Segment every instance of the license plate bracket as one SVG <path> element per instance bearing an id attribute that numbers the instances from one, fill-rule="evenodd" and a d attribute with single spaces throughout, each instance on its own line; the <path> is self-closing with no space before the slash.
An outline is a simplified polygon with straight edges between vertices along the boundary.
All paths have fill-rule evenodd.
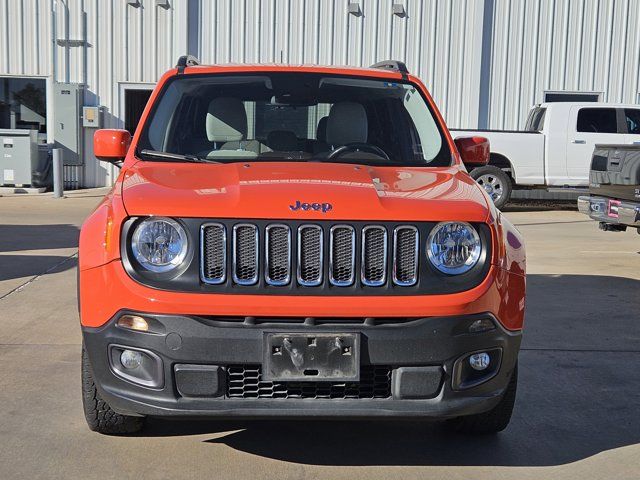
<path id="1" fill-rule="evenodd" d="M 265 333 L 263 339 L 263 378 L 268 381 L 360 381 L 360 335 L 356 333 Z"/>

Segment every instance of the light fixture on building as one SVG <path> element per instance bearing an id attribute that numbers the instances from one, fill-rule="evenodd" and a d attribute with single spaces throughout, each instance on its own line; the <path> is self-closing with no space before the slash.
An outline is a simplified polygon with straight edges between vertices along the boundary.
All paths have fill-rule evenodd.
<path id="1" fill-rule="evenodd" d="M 156 6 L 166 9 L 168 9 L 170 8 L 170 4 L 169 0 L 156 0 Z"/>
<path id="2" fill-rule="evenodd" d="M 353 15 L 357 17 L 359 17 L 363 15 L 362 11 L 360 7 L 360 4 L 356 2 L 349 2 L 348 5 L 348 13 Z"/>
<path id="3" fill-rule="evenodd" d="M 392 11 L 393 15 L 395 15 L 401 18 L 405 18 L 407 15 L 407 13 L 403 4 L 398 3 L 394 3 L 392 6 Z"/>
<path id="4" fill-rule="evenodd" d="M 127 0 L 127 3 L 128 5 L 136 8 L 141 6 L 141 4 L 139 0 Z"/>

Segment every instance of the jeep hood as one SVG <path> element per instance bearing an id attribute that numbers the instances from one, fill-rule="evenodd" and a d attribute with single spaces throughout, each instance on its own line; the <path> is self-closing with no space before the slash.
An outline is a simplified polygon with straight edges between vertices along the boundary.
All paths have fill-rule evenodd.
<path id="1" fill-rule="evenodd" d="M 487 200 L 480 187 L 458 167 L 426 168 L 374 167 L 332 163 L 267 162 L 218 164 L 167 163 L 138 161 L 122 174 L 122 194 L 126 210 L 130 216 L 158 215 L 180 217 L 336 220 L 422 221 L 462 220 L 476 222 L 486 221 L 489 211 Z M 329 208 L 292 210 L 298 202 L 310 204 L 331 204 Z"/>

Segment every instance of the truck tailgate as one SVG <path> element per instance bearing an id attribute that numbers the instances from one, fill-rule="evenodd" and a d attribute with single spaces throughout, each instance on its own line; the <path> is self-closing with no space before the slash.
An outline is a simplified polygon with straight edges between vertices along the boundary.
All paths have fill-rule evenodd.
<path id="1" fill-rule="evenodd" d="M 589 190 L 591 194 L 623 200 L 636 201 L 640 200 L 640 145 L 596 145 L 591 162 Z"/>

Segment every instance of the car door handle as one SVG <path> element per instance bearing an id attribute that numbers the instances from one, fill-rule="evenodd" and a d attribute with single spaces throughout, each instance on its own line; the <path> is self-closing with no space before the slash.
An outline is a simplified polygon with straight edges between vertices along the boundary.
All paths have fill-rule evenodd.
<path id="1" fill-rule="evenodd" d="M 586 144 L 586 141 L 584 140 L 580 140 L 576 139 L 572 141 L 572 143 L 577 144 Z"/>

